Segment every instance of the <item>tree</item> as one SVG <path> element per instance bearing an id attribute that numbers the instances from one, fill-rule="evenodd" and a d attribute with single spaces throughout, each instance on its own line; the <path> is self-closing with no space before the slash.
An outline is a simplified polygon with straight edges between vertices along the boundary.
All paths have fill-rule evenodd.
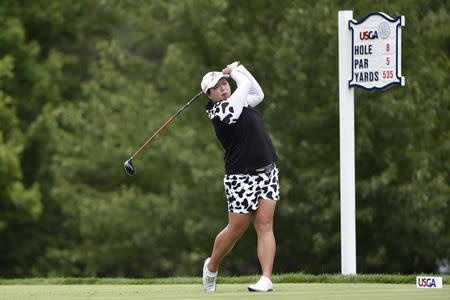
<path id="1" fill-rule="evenodd" d="M 210 252 L 214 236 L 226 223 L 226 205 L 223 193 L 223 152 L 203 109 L 206 98 L 199 99 L 180 115 L 135 159 L 137 174 L 128 178 L 121 166 L 152 132 L 199 91 L 200 80 L 207 71 L 218 70 L 235 59 L 241 60 L 259 81 L 266 95 L 258 109 L 263 113 L 279 156 L 282 198 L 278 205 L 275 221 L 278 248 L 275 272 L 339 272 L 340 256 L 338 93 L 337 73 L 337 10 L 353 8 L 356 20 L 375 10 L 406 17 L 406 26 L 403 30 L 403 71 L 407 85 L 376 93 L 356 90 L 356 175 L 358 272 L 434 272 L 440 262 L 449 259 L 449 150 L 449 36 L 445 26 L 450 9 L 445 1 L 372 1 L 370 5 L 362 2 L 320 0 L 315 2 L 221 1 L 186 0 L 182 1 L 110 1 L 94 2 L 38 1 L 26 6 L 14 1 L 1 2 L 0 14 L 5 34 L 0 36 L 0 160 L 1 188 L 0 239 L 5 261 L 0 261 L 2 276 L 50 275 L 107 276 L 161 276 L 198 274 L 198 267 Z M 251 231 L 233 249 L 233 259 L 225 260 L 220 274 L 249 274 L 259 272 L 254 235 Z"/>

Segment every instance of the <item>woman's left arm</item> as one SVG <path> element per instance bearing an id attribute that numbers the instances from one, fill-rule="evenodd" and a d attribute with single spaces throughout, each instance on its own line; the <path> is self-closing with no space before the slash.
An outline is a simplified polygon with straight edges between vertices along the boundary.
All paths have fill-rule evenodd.
<path id="1" fill-rule="evenodd" d="M 243 74 L 249 79 L 251 84 L 251 88 L 248 96 L 247 99 L 248 104 L 252 107 L 254 107 L 258 105 L 263 100 L 264 96 L 262 89 L 259 84 L 249 71 L 241 64 L 236 67 L 236 70 Z"/>

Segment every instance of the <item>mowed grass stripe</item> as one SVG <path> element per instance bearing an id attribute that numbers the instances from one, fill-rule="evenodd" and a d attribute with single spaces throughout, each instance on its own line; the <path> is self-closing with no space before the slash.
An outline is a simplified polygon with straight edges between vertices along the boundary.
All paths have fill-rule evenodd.
<path id="1" fill-rule="evenodd" d="M 386 299 L 405 300 L 420 300 L 425 299 L 446 300 L 450 299 L 450 289 L 447 285 L 440 289 L 419 289 L 411 284 L 351 284 L 346 283 L 338 284 L 326 283 L 322 284 L 316 283 L 289 284 L 281 283 L 274 286 L 275 290 L 270 293 L 251 293 L 246 290 L 247 284 L 220 284 L 216 293 L 204 293 L 200 284 L 179 284 L 173 285 L 169 284 L 135 285 L 8 285 L 0 286 L 0 299 L 9 300 L 27 299 L 32 300 L 74 300 L 83 299 L 100 300 L 155 299 L 173 300 L 178 299 L 273 299 L 282 300 L 307 299 L 323 300 L 334 299 L 347 299 L 382 300 Z"/>

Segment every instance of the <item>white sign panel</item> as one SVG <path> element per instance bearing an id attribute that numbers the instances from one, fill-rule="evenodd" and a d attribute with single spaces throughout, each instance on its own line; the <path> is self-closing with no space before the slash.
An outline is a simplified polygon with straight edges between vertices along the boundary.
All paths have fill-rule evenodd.
<path id="1" fill-rule="evenodd" d="M 443 286 L 442 281 L 442 277 L 436 277 L 420 276 L 416 276 L 416 287 L 419 288 L 442 288 Z"/>
<path id="2" fill-rule="evenodd" d="M 404 16 L 400 16 L 394 19 L 383 13 L 378 12 L 367 15 L 363 20 L 358 22 L 353 20 L 349 20 L 349 26 L 352 33 L 352 77 L 349 83 L 349 87 L 359 87 L 368 90 L 382 89 L 394 85 L 404 85 L 404 78 L 401 74 L 401 26 L 404 26 L 405 21 Z"/>

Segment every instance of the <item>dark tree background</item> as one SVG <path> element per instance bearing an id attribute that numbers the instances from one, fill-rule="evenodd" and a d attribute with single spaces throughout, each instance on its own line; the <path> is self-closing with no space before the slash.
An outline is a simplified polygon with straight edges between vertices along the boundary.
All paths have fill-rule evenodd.
<path id="1" fill-rule="evenodd" d="M 434 272 L 450 260 L 450 61 L 449 1 L 443 1 L 287 1 L 188 0 L 178 1 L 67 1 L 23 1 L 3 0 L 0 5 L 0 231 L 0 277 L 42 276 L 117 276 L 140 277 L 184 275 L 198 275 L 202 262 L 211 249 L 214 236 L 227 222 L 223 183 L 223 153 L 204 111 L 205 96 L 186 110 L 136 159 L 137 173 L 133 178 L 125 174 L 122 164 L 150 134 L 200 90 L 200 80 L 207 71 L 220 69 L 237 58 L 258 78 L 266 96 L 260 107 L 279 154 L 282 194 L 276 213 L 275 226 L 277 241 L 275 272 L 340 272 L 338 60 L 337 19 L 339 10 L 352 9 L 355 19 L 361 19 L 371 12 L 382 11 L 392 16 L 405 15 L 406 21 L 402 36 L 402 68 L 407 86 L 390 88 L 381 92 L 356 91 L 355 119 L 356 135 L 356 210 L 358 272 L 403 273 Z M 220 272 L 234 275 L 253 274 L 259 271 L 254 230 L 250 229 L 233 251 L 233 259 L 226 259 Z"/>

